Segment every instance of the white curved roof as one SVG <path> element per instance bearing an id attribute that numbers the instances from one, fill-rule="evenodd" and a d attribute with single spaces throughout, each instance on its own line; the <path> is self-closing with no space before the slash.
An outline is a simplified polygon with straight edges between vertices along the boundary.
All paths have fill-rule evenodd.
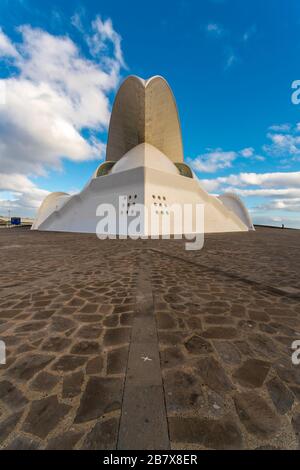
<path id="1" fill-rule="evenodd" d="M 248 228 L 250 230 L 255 230 L 249 213 L 246 207 L 241 199 L 237 194 L 232 192 L 228 192 L 223 194 L 219 196 L 218 197 L 226 207 L 235 213 Z"/>
<path id="2" fill-rule="evenodd" d="M 113 108 L 110 122 L 106 156 L 106 160 L 117 161 L 130 150 L 141 143 L 149 143 L 157 148 L 173 162 L 183 162 L 183 151 L 181 130 L 177 107 L 174 96 L 168 84 L 165 79 L 159 76 L 154 76 L 147 80 L 134 76 L 129 76 L 122 84 L 116 96 Z"/>
<path id="3" fill-rule="evenodd" d="M 56 210 L 59 210 L 64 204 L 71 196 L 68 193 L 62 192 L 53 192 L 44 198 L 43 202 L 39 208 L 38 213 L 33 225 L 33 229 L 37 228 L 48 216 Z"/>
<path id="4" fill-rule="evenodd" d="M 111 174 L 113 174 L 125 171 L 142 166 L 173 174 L 179 174 L 178 169 L 170 159 L 154 146 L 148 143 L 142 143 L 128 151 L 121 159 L 116 162 L 111 171 Z"/>

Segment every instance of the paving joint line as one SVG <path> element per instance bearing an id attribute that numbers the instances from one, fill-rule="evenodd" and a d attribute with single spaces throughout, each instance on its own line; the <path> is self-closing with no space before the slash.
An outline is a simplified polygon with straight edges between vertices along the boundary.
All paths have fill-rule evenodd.
<path id="1" fill-rule="evenodd" d="M 124 387 L 117 446 L 117 450 L 140 450 L 149 449 L 163 450 L 170 449 L 170 443 L 164 392 L 159 351 L 157 330 L 154 312 L 153 292 L 150 279 L 147 273 L 149 262 L 148 252 L 141 253 L 137 283 L 135 318 L 133 322 Z"/>

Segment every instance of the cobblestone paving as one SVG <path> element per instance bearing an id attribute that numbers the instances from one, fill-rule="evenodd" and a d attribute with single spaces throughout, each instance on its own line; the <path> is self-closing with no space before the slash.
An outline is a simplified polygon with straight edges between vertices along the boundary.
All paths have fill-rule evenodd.
<path id="1" fill-rule="evenodd" d="M 300 339 L 300 308 L 299 301 L 260 291 L 248 285 L 204 270 L 181 261 L 174 262 L 173 258 L 157 254 L 152 260 L 152 280 L 160 345 L 160 352 L 168 417 L 170 438 L 174 448 L 203 448 L 226 449 L 266 447 L 297 448 L 299 435 L 299 418 L 300 366 L 293 366 L 291 362 L 291 344 L 296 339 Z"/>
<path id="2" fill-rule="evenodd" d="M 172 448 L 226 449 L 253 448 L 300 448 L 300 367 L 291 364 L 291 343 L 300 338 L 300 300 L 297 296 L 300 270 L 300 237 L 297 231 L 261 229 L 254 233 L 206 236 L 204 249 L 198 252 L 185 251 L 182 241 L 126 241 L 116 240 L 100 241 L 92 235 L 31 232 L 16 229 L 0 231 L 0 339 L 5 341 L 7 348 L 7 365 L 0 365 L 0 445 L 2 449 L 114 449 L 117 445 L 132 321 L 136 313 L 137 280 L 140 258 L 147 252 L 158 336 L 170 441 Z M 271 286 L 294 288 L 294 292 L 272 293 Z"/>
<path id="3" fill-rule="evenodd" d="M 257 231 L 245 233 L 212 234 L 205 237 L 205 244 L 203 250 L 195 251 L 187 251 L 179 254 L 187 259 L 217 271 L 223 271 L 251 281 L 273 286 L 275 288 L 285 288 L 292 287 L 298 289 L 297 293 L 300 298 L 300 277 L 299 254 L 299 230 L 291 230 L 271 229 L 259 227 Z"/>
<path id="4" fill-rule="evenodd" d="M 132 248 L 121 249 L 118 241 L 106 245 L 104 251 L 96 237 L 26 232 L 12 233 L 11 229 L 0 234 L 1 270 L 0 337 L 7 344 L 7 366 L 1 366 L 0 399 L 0 447 L 9 449 L 38 448 L 65 448 L 102 449 L 115 447 L 118 430 L 128 348 L 135 302 L 135 254 Z"/>

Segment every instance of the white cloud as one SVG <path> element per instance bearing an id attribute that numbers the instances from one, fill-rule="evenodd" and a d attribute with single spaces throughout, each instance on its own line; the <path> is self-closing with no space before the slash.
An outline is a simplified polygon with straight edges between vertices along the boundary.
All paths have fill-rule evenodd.
<path id="1" fill-rule="evenodd" d="M 271 212 L 281 214 L 280 219 L 287 226 L 296 227 L 300 228 L 300 221 L 299 217 L 300 209 L 300 172 L 279 172 L 275 173 L 265 173 L 261 174 L 253 173 L 242 173 L 235 175 L 233 174 L 227 177 L 220 177 L 213 179 L 208 179 L 200 180 L 200 183 L 207 191 L 220 193 L 229 192 L 234 192 L 243 198 L 259 198 L 262 202 L 251 208 L 251 214 L 255 223 L 268 224 L 274 225 L 276 221 Z M 288 212 L 290 214 L 295 213 L 298 217 L 287 217 Z"/>
<path id="2" fill-rule="evenodd" d="M 225 151 L 221 149 L 214 149 L 200 155 L 193 159 L 189 158 L 188 161 L 192 168 L 196 171 L 208 173 L 213 173 L 219 170 L 232 167 L 232 163 L 239 157 L 240 157 L 258 160 L 264 160 L 264 157 L 255 154 L 255 148 L 249 147 L 243 149 L 239 151 Z"/>
<path id="3" fill-rule="evenodd" d="M 260 189 L 262 188 L 256 189 L 244 189 L 233 187 L 227 187 L 226 190 L 235 192 L 242 196 L 247 197 L 252 196 L 259 197 L 257 196 L 271 198 L 275 197 L 286 198 L 296 198 L 300 197 L 300 188 L 288 188 Z"/>
<path id="4" fill-rule="evenodd" d="M 0 57 L 17 57 L 18 53 L 16 49 L 13 44 L 7 36 L 6 36 L 1 27 L 0 28 Z"/>
<path id="5" fill-rule="evenodd" d="M 104 21 L 98 16 L 91 26 L 90 31 L 84 33 L 84 38 L 90 47 L 91 57 L 84 56 L 79 47 L 67 36 L 54 36 L 43 30 L 26 26 L 19 27 L 21 41 L 13 43 L 0 28 L 0 58 L 10 56 L 10 62 L 14 67 L 14 71 L 9 77 L 0 79 L 0 85 L 6 89 L 5 103 L 0 106 L 0 164 L 1 172 L 6 175 L 14 175 L 15 181 L 22 183 L 21 175 L 45 174 L 48 168 L 60 168 L 63 157 L 73 161 L 82 161 L 90 159 L 102 159 L 104 155 L 105 145 L 99 138 L 99 132 L 107 129 L 110 112 L 109 93 L 117 87 L 124 62 L 121 47 L 121 38 L 115 31 L 110 19 Z M 28 190 L 37 195 L 38 188 L 28 185 Z M 18 191 L 23 192 L 21 183 Z"/>
<path id="6" fill-rule="evenodd" d="M 259 205 L 255 207 L 255 210 L 270 211 L 274 211 L 283 210 L 289 212 L 293 212 L 300 213 L 300 197 L 296 197 L 294 198 L 285 199 L 283 198 L 279 199 L 275 199 L 270 202 L 266 204 Z"/>
<path id="7" fill-rule="evenodd" d="M 240 151 L 242 152 L 240 152 L 242 156 L 246 158 L 251 157 L 254 155 L 254 149 L 251 147 L 247 148 L 244 149 Z"/>
<path id="8" fill-rule="evenodd" d="M 274 125 L 270 127 L 267 137 L 272 143 L 261 147 L 267 156 L 280 157 L 281 169 L 288 169 L 292 162 L 300 161 L 300 122 L 293 127 L 289 124 Z M 266 157 L 257 153 L 253 147 L 247 147 L 238 151 L 225 151 L 222 149 L 217 149 L 209 150 L 205 153 L 200 155 L 193 159 L 189 158 L 188 161 L 192 167 L 196 172 L 211 173 L 224 169 L 232 167 L 234 161 L 238 158 L 242 158 L 259 161 L 264 161 Z M 221 177 L 218 182 L 209 180 L 209 188 L 216 188 L 222 181 Z M 273 176 L 270 180 L 270 176 L 275 174 L 267 174 L 268 181 L 273 181 Z M 277 173 L 277 175 L 285 175 L 288 173 Z M 245 174 L 240 175 L 254 175 L 251 173 Z M 230 178 L 235 177 L 232 174 Z"/>
<path id="9" fill-rule="evenodd" d="M 71 18 L 71 24 L 79 31 L 83 33 L 84 32 L 84 28 L 82 23 L 81 14 L 78 12 L 76 12 Z"/>
<path id="10" fill-rule="evenodd" d="M 49 193 L 48 191 L 38 188 L 28 177 L 17 173 L 7 174 L 0 173 L 0 215 L 7 215 L 8 208 L 11 212 L 12 216 L 15 210 L 19 216 L 21 211 L 24 214 L 29 215 L 33 215 L 33 209 L 37 209 L 42 201 Z"/>
<path id="11" fill-rule="evenodd" d="M 227 70 L 231 68 L 238 60 L 238 59 L 234 52 L 231 51 L 227 56 L 225 64 L 225 70 Z"/>
<path id="12" fill-rule="evenodd" d="M 239 191 L 244 191 L 244 195 L 252 195 L 259 194 L 258 191 L 260 191 L 260 195 L 276 195 L 281 190 L 281 194 L 287 191 L 295 191 L 295 189 L 290 188 L 295 188 L 300 191 L 300 172 L 275 172 L 273 173 L 248 173 L 232 174 L 228 176 L 215 178 L 216 179 L 200 180 L 207 188 L 209 186 L 214 188 L 214 190 L 222 188 L 224 189 L 227 186 L 238 188 L 238 187 L 242 188 L 254 186 L 259 186 L 263 189 L 239 189 Z M 275 188 L 282 188 L 280 189 L 273 189 Z"/>
<path id="13" fill-rule="evenodd" d="M 217 37 L 222 35 L 224 31 L 223 30 L 223 29 L 219 24 L 215 23 L 209 23 L 208 25 L 207 23 L 206 30 L 207 32 L 212 35 L 217 36 Z"/>
<path id="14" fill-rule="evenodd" d="M 272 142 L 263 146 L 263 150 L 270 156 L 276 157 L 285 158 L 285 163 L 288 162 L 287 158 L 290 159 L 290 162 L 299 161 L 300 157 L 300 123 L 297 123 L 294 127 L 289 124 L 274 125 L 270 127 L 267 136 L 267 138 Z"/>
<path id="15" fill-rule="evenodd" d="M 0 107 L 0 162 L 2 171 L 9 172 L 19 169 L 23 172 L 40 173 L 46 167 L 59 167 L 62 156 L 75 161 L 103 157 L 104 145 L 96 136 L 99 131 L 106 129 L 109 120 L 110 108 L 108 93 L 117 86 L 123 61 L 120 45 L 120 37 L 114 32 L 110 19 L 104 22 L 98 17 L 93 27 L 93 34 L 97 34 L 98 56 L 96 60 L 90 60 L 82 56 L 80 50 L 70 38 L 51 35 L 44 31 L 26 26 L 20 28 L 23 42 L 14 46 L 21 52 L 14 58 L 14 65 L 19 71 L 18 75 L 3 80 L 6 85 L 6 106 Z M 89 129 L 92 137 L 84 138 L 81 133 L 83 129 Z M 113 52 L 110 56 L 108 49 L 109 45 L 113 45 Z"/>
<path id="16" fill-rule="evenodd" d="M 264 145 L 264 151 L 271 155 L 276 156 L 280 156 L 282 157 L 286 155 L 294 156 L 300 153 L 300 136 L 296 136 L 289 134 L 284 134 L 276 133 L 274 134 L 270 133 L 266 136 L 272 141 L 270 145 Z"/>
<path id="17" fill-rule="evenodd" d="M 221 149 L 216 149 L 203 154 L 192 160 L 190 158 L 189 161 L 194 170 L 197 171 L 212 173 L 217 171 L 218 169 L 222 169 L 230 167 L 233 160 L 235 160 L 237 156 L 237 153 L 233 151 L 226 152 Z"/>
<path id="18" fill-rule="evenodd" d="M 119 66 L 125 66 L 121 46 L 121 38 L 119 34 L 114 30 L 113 25 L 111 19 L 107 19 L 104 23 L 99 16 L 92 23 L 93 34 L 89 37 L 87 35 L 87 41 L 90 47 L 91 52 L 95 57 L 99 57 L 104 53 L 107 53 L 107 48 L 109 44 L 113 45 L 114 51 L 114 56 Z M 106 54 L 104 56 L 104 62 L 110 63 L 111 58 Z"/>
<path id="19" fill-rule="evenodd" d="M 288 123 L 284 123 L 286 124 L 273 125 L 269 127 L 270 132 L 271 131 L 278 132 L 289 132 L 291 129 L 291 125 Z"/>
<path id="20" fill-rule="evenodd" d="M 276 172 L 272 173 L 264 173 L 260 174 L 256 173 L 241 173 L 236 176 L 233 175 L 227 178 L 228 183 L 232 185 L 231 181 L 233 181 L 236 186 L 238 184 L 244 186 L 260 186 L 265 188 L 282 187 L 300 187 L 300 172 Z"/>
<path id="21" fill-rule="evenodd" d="M 270 173 L 243 172 L 209 179 L 200 179 L 200 183 L 208 192 L 215 193 L 234 192 L 242 197 L 247 198 L 255 221 L 262 223 L 267 220 L 271 223 L 271 213 L 280 213 L 286 225 L 300 228 L 300 171 L 279 171 Z M 268 157 L 280 157 L 281 168 L 291 168 L 291 162 L 300 161 L 300 123 L 293 125 L 286 123 L 270 126 L 267 136 L 272 143 L 263 147 L 267 157 L 258 155 L 253 147 L 247 147 L 239 151 L 231 152 L 225 152 L 221 149 L 211 150 L 193 160 L 189 159 L 190 164 L 196 172 L 209 173 L 232 167 L 234 162 L 238 157 L 241 164 L 243 158 L 249 160 L 264 160 Z M 288 217 L 288 213 L 297 215 L 297 217 Z M 256 206 L 252 207 L 254 202 Z"/>
<path id="22" fill-rule="evenodd" d="M 256 25 L 252 25 L 248 30 L 247 29 L 243 35 L 243 41 L 246 42 L 256 33 Z"/>

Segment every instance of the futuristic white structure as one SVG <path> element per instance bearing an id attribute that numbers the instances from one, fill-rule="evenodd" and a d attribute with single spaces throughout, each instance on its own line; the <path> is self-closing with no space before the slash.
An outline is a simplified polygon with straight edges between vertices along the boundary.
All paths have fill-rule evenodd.
<path id="1" fill-rule="evenodd" d="M 88 183 L 80 193 L 72 196 L 61 192 L 55 192 L 46 197 L 41 205 L 32 229 L 40 230 L 95 233 L 99 218 L 98 206 L 102 204 L 112 204 L 116 209 L 119 219 L 124 216 L 128 224 L 135 209 L 140 203 L 153 211 L 161 219 L 170 218 L 170 234 L 178 233 L 178 229 L 171 223 L 173 204 L 178 206 L 204 204 L 204 232 L 228 232 L 253 230 L 253 226 L 246 207 L 236 195 L 228 194 L 218 197 L 210 195 L 201 187 L 201 183 L 183 160 L 183 150 L 180 123 L 175 100 L 169 85 L 162 77 L 156 76 L 146 81 L 136 76 L 130 76 L 123 83 L 118 92 L 114 103 L 110 122 L 106 157 L 106 161 L 99 166 Z M 141 231 L 143 235 L 148 235 L 151 229 L 150 224 L 143 220 Z M 118 222 L 113 232 L 119 235 L 122 231 Z M 193 220 L 191 233 L 195 233 L 196 227 Z M 122 203 L 119 208 L 119 197 L 124 197 Z"/>

